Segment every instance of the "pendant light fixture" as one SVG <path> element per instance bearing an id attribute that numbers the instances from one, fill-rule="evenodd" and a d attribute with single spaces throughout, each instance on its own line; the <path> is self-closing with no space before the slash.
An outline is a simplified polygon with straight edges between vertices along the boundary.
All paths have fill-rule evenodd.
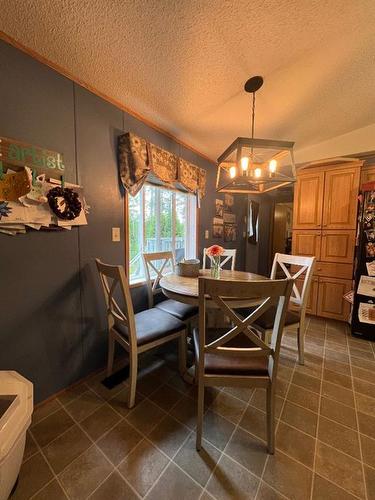
<path id="1" fill-rule="evenodd" d="M 294 142 L 254 138 L 255 122 L 255 94 L 263 86 L 263 78 L 259 76 L 254 76 L 245 83 L 244 90 L 252 95 L 251 132 L 251 138 L 239 137 L 217 158 L 218 165 L 216 187 L 217 192 L 256 194 L 262 194 L 291 184 L 296 181 L 296 175 L 293 151 Z"/>

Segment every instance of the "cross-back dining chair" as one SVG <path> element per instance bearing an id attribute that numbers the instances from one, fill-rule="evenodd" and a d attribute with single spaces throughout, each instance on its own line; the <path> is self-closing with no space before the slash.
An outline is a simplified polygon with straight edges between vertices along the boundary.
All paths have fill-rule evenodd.
<path id="1" fill-rule="evenodd" d="M 122 266 L 105 264 L 96 258 L 96 264 L 99 274 L 104 294 L 107 310 L 108 332 L 108 350 L 107 377 L 112 373 L 115 347 L 116 341 L 129 353 L 129 373 L 130 383 L 128 399 L 128 408 L 133 407 L 135 402 L 136 386 L 138 367 L 138 356 L 142 353 L 175 339 L 179 339 L 179 368 L 182 375 L 186 372 L 186 325 L 176 318 L 156 308 L 150 309 L 134 314 L 133 307 L 128 280 Z M 115 297 L 119 296 L 124 304 L 121 308 Z"/>
<path id="2" fill-rule="evenodd" d="M 194 343 L 196 354 L 196 378 L 198 385 L 198 405 L 196 447 L 199 452 L 201 446 L 204 404 L 204 389 L 208 386 L 221 386 L 260 387 L 265 388 L 267 393 L 267 437 L 269 453 L 274 453 L 274 421 L 275 389 L 281 340 L 287 307 L 294 280 L 228 281 L 204 278 L 199 280 L 199 328 L 194 330 Z M 271 344 L 267 345 L 260 337 L 253 325 L 257 318 L 272 305 L 276 307 Z M 221 329 L 207 329 L 206 305 L 208 299 L 223 311 L 231 320 L 232 326 Z M 255 302 L 259 304 L 246 318 L 239 316 L 234 308 L 234 299 L 237 303 L 235 307 L 247 302 Z"/>
<path id="3" fill-rule="evenodd" d="M 235 270 L 236 255 L 237 251 L 236 249 L 225 249 L 224 252 L 221 257 L 220 262 L 220 268 L 222 269 L 224 265 L 228 262 L 230 262 L 230 268 L 232 271 Z M 207 248 L 203 248 L 203 269 L 206 269 L 207 259 L 211 263 L 210 258 L 207 254 Z"/>
<path id="4" fill-rule="evenodd" d="M 300 364 L 304 365 L 304 348 L 305 322 L 307 302 L 311 286 L 315 264 L 316 257 L 305 257 L 301 256 L 276 253 L 274 257 L 270 278 L 275 279 L 281 270 L 283 277 L 295 280 L 304 278 L 301 292 L 298 288 L 296 283 L 294 282 L 292 293 L 290 299 L 290 304 L 295 305 L 296 311 L 287 311 L 285 322 L 285 327 L 291 328 L 293 327 L 297 328 L 298 358 Z M 273 311 L 269 310 L 257 320 L 256 325 L 262 332 L 267 343 L 269 340 L 272 330 Z"/>
<path id="5" fill-rule="evenodd" d="M 155 304 L 155 297 L 160 294 L 162 294 L 162 290 L 159 285 L 160 280 L 166 273 L 175 271 L 175 261 L 173 251 L 164 251 L 166 252 L 150 253 L 143 253 L 143 257 L 148 295 L 148 302 L 149 308 L 155 307 L 177 318 L 182 321 L 187 322 L 197 316 L 198 308 L 191 305 L 185 304 L 172 299 L 163 300 Z"/>

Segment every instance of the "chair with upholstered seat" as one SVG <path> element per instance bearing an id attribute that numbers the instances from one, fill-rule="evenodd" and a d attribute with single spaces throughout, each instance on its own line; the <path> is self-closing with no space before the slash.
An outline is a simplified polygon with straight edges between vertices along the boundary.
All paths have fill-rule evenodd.
<path id="1" fill-rule="evenodd" d="M 143 258 L 146 277 L 146 282 L 148 294 L 148 302 L 149 308 L 155 307 L 177 318 L 182 321 L 187 322 L 195 318 L 198 312 L 198 308 L 191 305 L 185 304 L 172 299 L 162 300 L 155 304 L 155 297 L 162 294 L 162 290 L 159 285 L 160 279 L 168 272 L 173 272 L 175 269 L 175 265 L 173 252 L 169 251 L 164 252 L 152 253 L 143 253 Z"/>
<path id="2" fill-rule="evenodd" d="M 194 330 L 194 344 L 196 356 L 196 380 L 198 384 L 198 408 L 196 445 L 198 452 L 201 447 L 204 405 L 204 391 L 206 386 L 232 386 L 265 388 L 267 393 L 267 436 L 269 453 L 274 453 L 274 421 L 275 389 L 281 340 L 286 312 L 294 280 L 227 281 L 200 277 L 199 282 L 199 328 Z M 253 324 L 262 313 L 272 306 L 276 307 L 272 337 L 270 347 L 263 342 Z M 208 299 L 231 319 L 233 325 L 224 329 L 214 330 L 206 329 L 206 305 Z M 237 308 L 240 303 L 255 302 L 259 304 L 245 319 L 239 316 L 230 304 L 235 299 Z"/>
<path id="3" fill-rule="evenodd" d="M 288 310 L 285 319 L 285 327 L 292 328 L 297 328 L 297 339 L 299 364 L 304 365 L 304 349 L 305 321 L 307 302 L 311 286 L 315 264 L 315 257 L 306 257 L 276 253 L 274 259 L 270 279 L 275 279 L 281 270 L 284 277 L 295 280 L 304 278 L 301 292 L 298 288 L 296 283 L 294 283 L 292 293 L 290 299 L 290 305 L 295 308 L 295 311 Z M 266 343 L 268 343 L 271 335 L 273 324 L 274 311 L 271 308 L 256 320 L 256 326 L 264 333 Z"/>
<path id="4" fill-rule="evenodd" d="M 235 249 L 224 249 L 224 253 L 221 255 L 220 262 L 220 268 L 223 269 L 223 266 L 227 263 L 231 264 L 230 265 L 230 270 L 235 270 L 236 254 L 237 250 Z M 207 248 L 203 248 L 203 269 L 206 269 L 207 258 L 210 262 L 210 258 L 207 254 Z"/>
<path id="5" fill-rule="evenodd" d="M 179 339 L 179 368 L 182 375 L 186 372 L 186 326 L 183 322 L 171 315 L 159 309 L 153 308 L 134 314 L 133 306 L 130 293 L 129 283 L 122 266 L 104 264 L 97 258 L 96 263 L 103 289 L 107 308 L 108 334 L 108 352 L 107 377 L 112 373 L 115 344 L 116 340 L 129 354 L 129 376 L 130 382 L 129 386 L 128 407 L 133 407 L 135 402 L 136 386 L 139 354 L 176 339 Z M 118 293 L 123 305 L 122 308 L 115 298 L 114 293 Z"/>

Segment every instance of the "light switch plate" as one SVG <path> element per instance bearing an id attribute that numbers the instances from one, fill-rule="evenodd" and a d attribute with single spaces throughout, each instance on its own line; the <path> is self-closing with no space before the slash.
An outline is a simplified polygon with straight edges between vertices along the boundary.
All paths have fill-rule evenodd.
<path id="1" fill-rule="evenodd" d="M 120 233 L 120 228 L 118 227 L 112 227 L 112 242 L 119 242 L 121 238 Z"/>
<path id="2" fill-rule="evenodd" d="M 209 230 L 206 229 L 205 232 L 205 239 L 209 239 Z"/>

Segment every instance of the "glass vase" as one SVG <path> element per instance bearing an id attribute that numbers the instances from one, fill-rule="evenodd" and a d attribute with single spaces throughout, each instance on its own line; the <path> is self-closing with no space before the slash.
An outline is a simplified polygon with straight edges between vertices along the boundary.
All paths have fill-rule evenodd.
<path id="1" fill-rule="evenodd" d="M 215 257 L 211 257 L 211 277 L 217 279 L 221 278 L 220 277 L 220 256 L 213 256 Z"/>

